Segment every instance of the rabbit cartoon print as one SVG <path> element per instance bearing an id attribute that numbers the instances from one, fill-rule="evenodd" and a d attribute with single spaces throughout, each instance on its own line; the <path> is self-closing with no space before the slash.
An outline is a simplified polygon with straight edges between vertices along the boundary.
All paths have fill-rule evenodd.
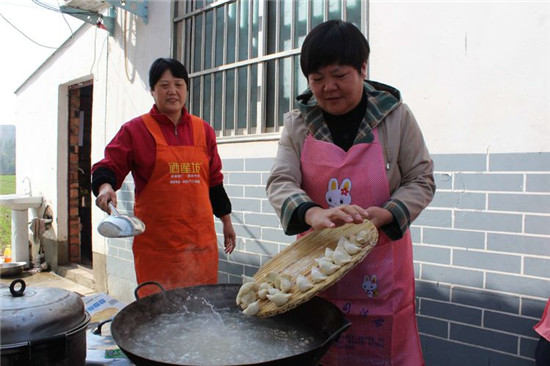
<path id="1" fill-rule="evenodd" d="M 351 193 L 352 181 L 348 178 L 344 178 L 339 186 L 338 179 L 333 177 L 329 181 L 328 185 L 328 189 L 325 195 L 326 201 L 330 207 L 337 207 L 343 205 L 347 205 L 351 204 L 352 200 Z"/>

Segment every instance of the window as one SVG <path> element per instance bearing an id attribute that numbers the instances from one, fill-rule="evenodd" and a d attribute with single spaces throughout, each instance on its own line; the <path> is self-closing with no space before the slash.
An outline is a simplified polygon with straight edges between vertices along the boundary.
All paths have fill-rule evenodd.
<path id="1" fill-rule="evenodd" d="M 183 62 L 188 69 L 190 78 L 190 96 L 188 106 L 190 112 L 201 117 L 212 125 L 218 137 L 236 138 L 250 136 L 257 138 L 279 133 L 283 123 L 283 115 L 294 108 L 294 99 L 308 87 L 299 65 L 299 53 L 303 40 L 311 28 L 328 19 L 344 19 L 352 22 L 366 33 L 367 2 L 363 0 L 274 0 L 175 0 L 174 5 L 173 36 L 173 56 Z"/>

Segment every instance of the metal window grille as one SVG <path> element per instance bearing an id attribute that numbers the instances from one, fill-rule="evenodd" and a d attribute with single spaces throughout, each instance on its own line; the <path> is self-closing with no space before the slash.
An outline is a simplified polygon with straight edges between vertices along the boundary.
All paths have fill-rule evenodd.
<path id="1" fill-rule="evenodd" d="M 189 70 L 190 84 L 188 108 L 191 113 L 199 116 L 212 125 L 220 142 L 226 138 L 232 140 L 276 138 L 282 127 L 283 114 L 293 109 L 295 97 L 306 89 L 307 82 L 300 69 L 299 60 L 300 47 L 307 33 L 316 25 L 329 19 L 342 19 L 351 21 L 366 33 L 366 26 L 368 2 L 363 0 L 177 0 L 173 2 L 173 56 L 183 62 Z"/>

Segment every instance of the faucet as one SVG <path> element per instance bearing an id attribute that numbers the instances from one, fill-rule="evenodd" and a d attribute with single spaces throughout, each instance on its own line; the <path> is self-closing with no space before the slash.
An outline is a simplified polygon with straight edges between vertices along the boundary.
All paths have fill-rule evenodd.
<path id="1" fill-rule="evenodd" d="M 23 185 L 26 181 L 28 183 L 26 189 L 25 188 L 24 193 L 29 195 L 32 196 L 32 192 L 31 181 L 29 177 L 27 175 L 22 181 Z"/>

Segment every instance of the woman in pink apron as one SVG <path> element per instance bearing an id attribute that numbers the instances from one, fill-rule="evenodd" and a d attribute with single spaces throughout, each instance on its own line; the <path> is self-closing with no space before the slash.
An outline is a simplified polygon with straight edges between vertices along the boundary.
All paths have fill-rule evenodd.
<path id="1" fill-rule="evenodd" d="M 288 235 L 300 234 L 308 230 L 339 226 L 349 222 L 359 223 L 369 218 L 380 230 L 380 240 L 364 261 L 321 295 L 339 307 L 353 323 L 322 360 L 322 365 L 392 365 L 415 366 L 424 364 L 415 317 L 414 278 L 410 224 L 430 202 L 435 191 L 432 162 L 417 123 L 407 106 L 402 102 L 398 91 L 386 85 L 365 80 L 369 48 L 367 40 L 352 23 L 333 20 L 321 24 L 312 30 L 304 41 L 301 54 L 301 66 L 310 88 L 297 98 L 298 109 L 285 115 L 285 127 L 282 133 L 277 154 L 267 186 L 268 198 L 281 219 L 283 227 Z"/>

